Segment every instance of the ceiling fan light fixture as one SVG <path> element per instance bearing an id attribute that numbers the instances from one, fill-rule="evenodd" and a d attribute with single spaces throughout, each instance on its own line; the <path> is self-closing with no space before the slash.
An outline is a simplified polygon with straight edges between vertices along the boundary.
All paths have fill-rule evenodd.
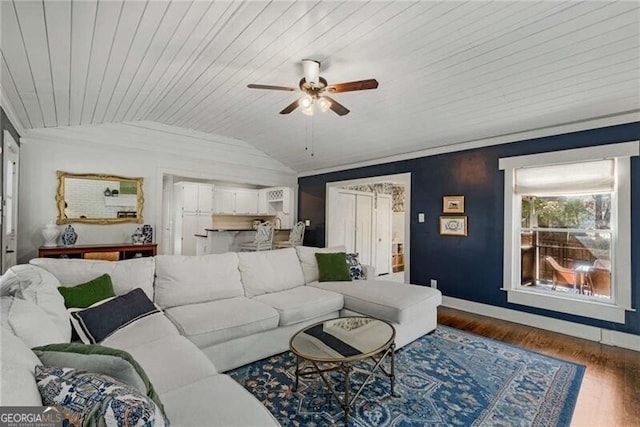
<path id="1" fill-rule="evenodd" d="M 306 115 L 311 116 L 313 116 L 314 112 L 314 110 L 313 105 L 310 106 L 305 108 L 301 108 L 301 112 Z"/>
<path id="2" fill-rule="evenodd" d="M 312 97 L 308 95 L 304 95 L 299 101 L 299 106 L 304 109 L 311 108 L 312 110 L 313 106 L 313 101 Z"/>
<path id="3" fill-rule="evenodd" d="M 319 72 L 320 62 L 314 60 L 306 59 L 302 59 L 303 71 L 304 75 L 307 83 L 313 86 L 318 84 L 319 80 Z"/>
<path id="4" fill-rule="evenodd" d="M 329 110 L 331 106 L 331 102 L 327 99 L 324 97 L 320 97 L 317 103 L 319 108 L 321 112 L 325 112 Z"/>

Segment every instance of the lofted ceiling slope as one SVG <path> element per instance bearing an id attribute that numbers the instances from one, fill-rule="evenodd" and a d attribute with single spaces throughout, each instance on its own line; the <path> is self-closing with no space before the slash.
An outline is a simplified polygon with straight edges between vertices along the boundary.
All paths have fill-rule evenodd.
<path id="1" fill-rule="evenodd" d="M 296 171 L 309 171 L 501 135 L 637 111 L 640 105 L 640 3 L 636 1 L 605 2 L 361 1 L 58 1 L 2 0 L 1 5 L 0 73 L 3 102 L 10 104 L 22 126 L 29 129 L 127 122 L 156 122 L 245 141 Z M 347 116 L 318 112 L 312 117 L 302 115 L 299 109 L 286 116 L 277 113 L 297 98 L 298 93 L 247 89 L 249 83 L 296 86 L 303 73 L 300 61 L 303 57 L 322 61 L 320 73 L 330 83 L 377 78 L 379 89 L 331 95 L 352 111 Z"/>

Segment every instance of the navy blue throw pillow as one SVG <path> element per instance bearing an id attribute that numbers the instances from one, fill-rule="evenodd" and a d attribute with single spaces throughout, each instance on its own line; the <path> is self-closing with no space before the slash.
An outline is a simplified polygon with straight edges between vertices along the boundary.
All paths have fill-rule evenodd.
<path id="1" fill-rule="evenodd" d="M 139 319 L 160 311 L 139 287 L 124 295 L 118 296 L 99 305 L 82 310 L 70 313 L 86 336 L 90 343 L 95 344 L 100 342 L 121 328 L 134 322 Z"/>

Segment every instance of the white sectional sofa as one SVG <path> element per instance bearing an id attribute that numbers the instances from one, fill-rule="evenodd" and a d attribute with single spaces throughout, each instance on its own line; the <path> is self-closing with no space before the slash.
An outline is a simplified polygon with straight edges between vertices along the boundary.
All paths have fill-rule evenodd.
<path id="1" fill-rule="evenodd" d="M 70 286 L 91 280 L 104 273 L 110 274 L 116 295 L 123 295 L 135 288 L 141 288 L 163 311 L 136 321 L 106 338 L 100 344 L 129 352 L 145 370 L 163 402 L 167 416 L 173 425 L 265 426 L 278 424 L 268 411 L 246 391 L 222 372 L 288 350 L 289 337 L 302 328 L 317 321 L 348 315 L 367 315 L 389 321 L 396 329 L 397 349 L 436 328 L 436 307 L 442 302 L 440 292 L 430 288 L 378 280 L 365 280 L 345 282 L 318 282 L 317 251 L 336 252 L 342 248 L 323 249 L 299 247 L 271 251 L 195 256 L 160 255 L 156 257 L 114 262 L 41 258 L 30 260 L 31 268 L 54 277 L 34 286 Z M 39 361 L 26 344 L 14 336 L 18 328 L 8 326 L 3 321 L 1 362 L 2 370 L 0 405 L 41 405 L 32 369 Z M 25 391 L 16 394 L 16 387 Z"/>

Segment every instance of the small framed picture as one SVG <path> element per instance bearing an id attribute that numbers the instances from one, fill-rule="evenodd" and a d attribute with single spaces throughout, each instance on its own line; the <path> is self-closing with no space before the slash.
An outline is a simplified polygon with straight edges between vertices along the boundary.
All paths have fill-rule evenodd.
<path id="1" fill-rule="evenodd" d="M 439 227 L 440 235 L 447 236 L 467 236 L 467 216 L 440 216 Z"/>
<path id="2" fill-rule="evenodd" d="M 464 196 L 443 196 L 443 213 L 464 213 Z"/>

